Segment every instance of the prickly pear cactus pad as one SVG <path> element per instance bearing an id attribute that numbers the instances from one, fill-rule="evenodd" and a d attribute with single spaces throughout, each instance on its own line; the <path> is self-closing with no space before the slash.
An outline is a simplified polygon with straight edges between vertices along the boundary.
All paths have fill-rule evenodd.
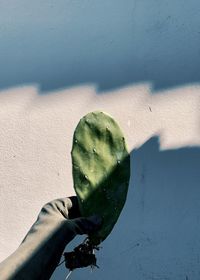
<path id="1" fill-rule="evenodd" d="M 99 231 L 90 236 L 90 241 L 94 244 L 98 244 L 108 236 L 116 222 L 120 214 L 126 200 L 130 175 L 130 157 L 128 152 L 123 134 L 120 128 L 113 118 L 102 112 L 97 111 L 88 114 L 81 119 L 76 128 L 74 134 L 72 152 L 73 176 L 75 190 L 77 195 L 82 216 L 86 217 L 96 214 L 102 217 L 102 225 Z"/>

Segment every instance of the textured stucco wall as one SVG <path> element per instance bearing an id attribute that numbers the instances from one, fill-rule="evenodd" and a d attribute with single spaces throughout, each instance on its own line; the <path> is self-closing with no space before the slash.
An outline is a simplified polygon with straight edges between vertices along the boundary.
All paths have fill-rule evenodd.
<path id="1" fill-rule="evenodd" d="M 119 122 L 127 139 L 131 154 L 132 174 L 127 202 L 119 221 L 98 255 L 100 269 L 91 274 L 86 270 L 75 271 L 71 279 L 131 279 L 183 279 L 199 279 L 200 242 L 199 238 L 200 224 L 200 172 L 200 132 L 199 117 L 200 113 L 199 54 L 200 37 L 198 28 L 200 21 L 199 2 L 194 0 L 180 5 L 180 1 L 81 1 L 32 1 L 7 1 L 0 2 L 0 58 L 1 62 L 0 91 L 0 260 L 2 260 L 16 248 L 35 219 L 42 205 L 51 199 L 74 194 L 71 170 L 71 160 L 70 155 L 73 132 L 80 118 L 89 111 L 98 109 L 108 112 Z M 66 274 L 64 267 L 59 267 L 51 279 L 63 279 Z"/>

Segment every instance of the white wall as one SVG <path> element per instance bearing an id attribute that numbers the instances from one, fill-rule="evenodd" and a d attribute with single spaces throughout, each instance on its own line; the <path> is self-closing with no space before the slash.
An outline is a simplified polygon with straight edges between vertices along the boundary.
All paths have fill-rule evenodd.
<path id="1" fill-rule="evenodd" d="M 199 65 L 199 3 L 195 0 L 180 5 L 180 1 L 161 1 L 149 1 L 68 1 L 36 1 L 27 4 L 27 1 L 0 1 L 0 54 L 1 64 L 0 87 L 0 194 L 0 255 L 1 261 L 16 248 L 35 219 L 42 205 L 52 199 L 73 194 L 70 153 L 74 128 L 82 116 L 88 112 L 98 109 L 108 112 L 119 122 L 127 139 L 131 154 L 132 174 L 127 202 L 119 221 L 111 234 L 103 244 L 103 248 L 97 257 L 101 269 L 90 274 L 87 269 L 74 271 L 71 279 L 129 279 L 133 276 L 135 280 L 148 279 L 199 279 L 200 271 L 199 267 L 200 193 L 199 187 L 200 145 L 199 106 L 200 102 Z M 66 271 L 61 267 L 55 273 L 52 279 L 64 278 Z"/>

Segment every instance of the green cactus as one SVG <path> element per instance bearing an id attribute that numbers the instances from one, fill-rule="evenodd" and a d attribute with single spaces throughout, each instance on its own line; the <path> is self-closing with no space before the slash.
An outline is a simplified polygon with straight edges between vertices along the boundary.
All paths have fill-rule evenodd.
<path id="1" fill-rule="evenodd" d="M 119 216 L 126 200 L 130 175 L 130 157 L 126 145 L 124 137 L 118 125 L 113 118 L 102 112 L 97 111 L 88 114 L 81 119 L 74 133 L 72 152 L 73 175 L 74 187 L 78 198 L 80 210 L 82 215 L 87 217 L 96 214 L 102 217 L 102 225 L 99 231 L 90 236 L 90 241 L 95 245 L 97 245 L 109 235 Z"/>

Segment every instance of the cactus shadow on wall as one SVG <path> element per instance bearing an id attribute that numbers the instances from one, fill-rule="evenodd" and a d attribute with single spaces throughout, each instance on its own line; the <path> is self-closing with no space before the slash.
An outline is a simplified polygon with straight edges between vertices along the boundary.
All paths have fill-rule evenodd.
<path id="1" fill-rule="evenodd" d="M 74 272 L 75 279 L 94 279 L 96 280 L 105 279 L 128 279 L 133 275 L 135 280 L 164 279 L 172 279 L 176 280 L 185 279 L 198 279 L 199 267 L 198 261 L 200 248 L 199 232 L 200 230 L 200 186 L 199 188 L 200 176 L 199 168 L 200 164 L 200 148 L 190 147 L 173 150 L 166 150 L 160 151 L 158 138 L 154 137 L 149 140 L 139 148 L 131 152 L 131 179 L 126 203 L 121 215 L 111 234 L 102 244 L 103 248 L 99 252 L 98 262 L 100 269 L 95 270 L 92 274 L 86 269 L 78 270 Z M 54 273 L 51 280 L 66 276 L 66 271 L 64 266 Z"/>
<path id="2" fill-rule="evenodd" d="M 117 258 L 116 262 L 116 266 L 120 264 L 119 257 L 123 258 L 122 266 L 124 271 L 129 271 L 137 280 L 141 279 L 145 280 L 150 279 L 185 279 L 186 275 L 191 279 L 198 279 L 199 267 L 198 261 L 200 248 L 200 241 L 199 237 L 200 225 L 200 174 L 199 170 L 200 162 L 200 148 L 190 147 L 172 150 L 160 150 L 158 138 L 154 137 L 149 140 L 137 150 L 132 151 L 131 157 L 132 161 L 131 170 L 132 178 L 125 207 L 120 220 L 116 233 L 111 236 L 109 245 L 113 247 L 115 252 L 121 252 Z M 120 232 L 124 232 L 126 237 L 124 241 L 117 245 L 117 241 L 124 239 Z M 120 273 L 120 268 L 115 276 Z"/>

